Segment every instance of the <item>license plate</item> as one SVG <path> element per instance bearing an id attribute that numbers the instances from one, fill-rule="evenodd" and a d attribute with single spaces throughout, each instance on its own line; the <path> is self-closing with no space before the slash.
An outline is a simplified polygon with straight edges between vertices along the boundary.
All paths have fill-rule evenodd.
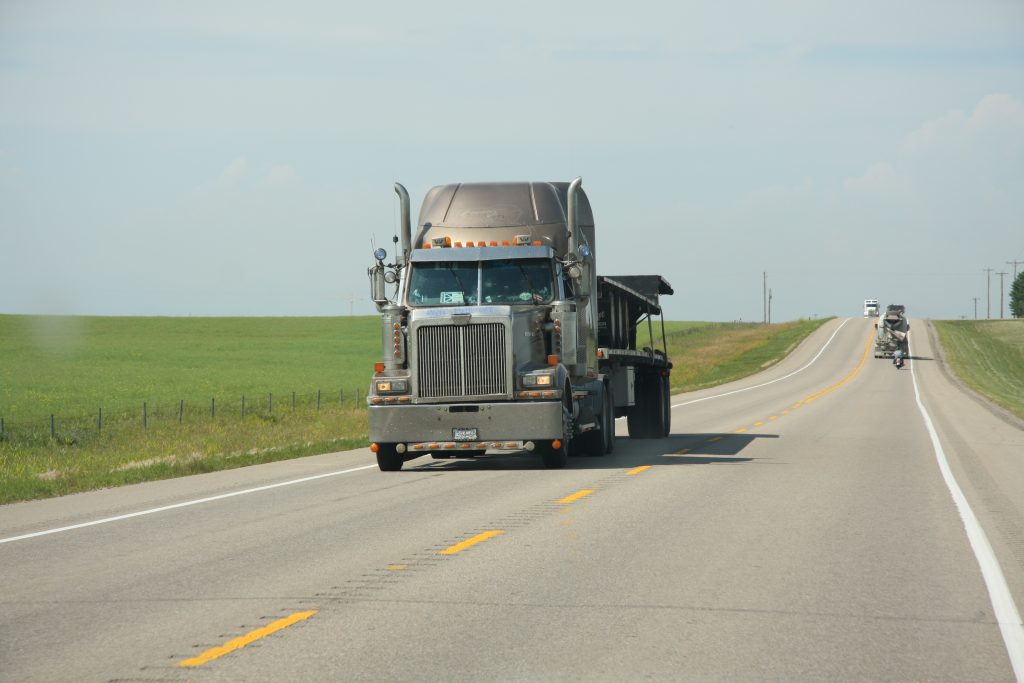
<path id="1" fill-rule="evenodd" d="M 478 440 L 478 430 L 475 428 L 453 428 L 452 433 L 453 441 L 474 441 Z"/>

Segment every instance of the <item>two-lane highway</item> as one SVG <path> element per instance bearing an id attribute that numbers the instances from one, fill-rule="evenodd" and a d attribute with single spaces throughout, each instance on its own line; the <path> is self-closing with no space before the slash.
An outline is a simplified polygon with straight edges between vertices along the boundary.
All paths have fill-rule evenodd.
<path id="1" fill-rule="evenodd" d="M 943 373 L 923 322 L 914 321 L 913 359 L 904 371 L 871 357 L 869 320 L 830 321 L 776 367 L 731 385 L 674 397 L 672 436 L 659 440 L 628 440 L 623 420 L 614 455 L 573 459 L 564 471 L 546 471 L 529 457 L 493 457 L 470 461 L 414 460 L 398 473 L 378 472 L 367 449 L 0 508 L 0 680 L 209 681 L 290 680 L 1014 680 L 1024 629 L 999 617 L 1001 596 L 982 567 L 993 562 L 1014 610 L 1024 593 L 1024 431 L 966 394 Z M 975 514 L 992 557 L 980 556 L 964 519 L 964 504 Z M 921 408 L 929 413 L 949 471 L 944 470 Z M 949 480 L 960 485 L 965 500 L 958 508 Z"/>

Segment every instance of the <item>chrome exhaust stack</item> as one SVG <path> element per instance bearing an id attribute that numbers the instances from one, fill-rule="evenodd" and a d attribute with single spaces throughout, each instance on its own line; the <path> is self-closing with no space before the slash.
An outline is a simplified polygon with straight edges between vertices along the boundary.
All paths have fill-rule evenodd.
<path id="1" fill-rule="evenodd" d="M 578 177 L 570 182 L 567 194 L 567 225 L 569 232 L 568 248 L 573 258 L 579 256 L 577 251 L 579 245 L 577 217 L 577 193 L 582 184 L 582 178 Z"/>
<path id="2" fill-rule="evenodd" d="M 408 193 L 404 186 L 396 182 L 394 185 L 394 189 L 400 200 L 401 226 L 401 250 L 396 256 L 396 265 L 403 267 L 407 262 L 411 249 L 411 230 L 410 201 Z"/>

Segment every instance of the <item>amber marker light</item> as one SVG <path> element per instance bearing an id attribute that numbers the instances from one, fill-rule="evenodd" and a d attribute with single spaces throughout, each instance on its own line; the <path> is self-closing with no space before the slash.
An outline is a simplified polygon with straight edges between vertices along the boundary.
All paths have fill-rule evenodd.
<path id="1" fill-rule="evenodd" d="M 376 362 L 374 365 L 374 369 L 376 372 L 380 372 L 384 371 L 385 367 L 385 366 L 383 362 Z"/>
<path id="2" fill-rule="evenodd" d="M 547 356 L 547 364 L 550 366 L 555 366 L 559 363 L 559 358 L 557 355 L 553 354 Z"/>
<path id="3" fill-rule="evenodd" d="M 371 452 L 376 453 L 377 453 L 379 449 L 379 445 L 376 443 L 372 443 L 371 442 L 370 447 Z"/>
<path id="4" fill-rule="evenodd" d="M 552 448 L 556 450 L 560 449 L 562 445 L 562 444 L 561 440 L 556 439 L 552 441 Z"/>

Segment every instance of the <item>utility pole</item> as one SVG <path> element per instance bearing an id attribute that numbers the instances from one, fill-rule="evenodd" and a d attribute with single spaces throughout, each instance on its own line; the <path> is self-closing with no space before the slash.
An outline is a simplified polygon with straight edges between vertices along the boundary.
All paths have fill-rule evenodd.
<path id="1" fill-rule="evenodd" d="M 773 296 L 771 287 L 769 288 L 768 293 L 767 319 L 768 324 L 771 324 L 771 304 Z"/>
<path id="2" fill-rule="evenodd" d="M 766 270 L 763 273 L 763 321 L 766 325 L 768 321 L 768 312 L 767 314 L 768 306 L 767 292 L 766 277 Z"/>
<path id="3" fill-rule="evenodd" d="M 1013 265 L 1013 277 L 1012 282 L 1015 282 L 1017 277 L 1017 266 L 1023 264 L 1024 264 L 1024 261 L 1012 260 L 1014 261 L 1006 262 L 1007 265 Z"/>
<path id="4" fill-rule="evenodd" d="M 980 297 L 973 297 L 974 307 L 974 319 L 977 320 L 977 306 L 979 298 Z"/>
<path id="5" fill-rule="evenodd" d="M 986 314 L 986 318 L 991 319 L 990 295 L 990 285 L 991 273 L 995 270 L 991 268 L 987 268 L 983 270 L 985 270 L 987 274 L 987 294 L 986 299 L 987 303 Z"/>
<path id="6" fill-rule="evenodd" d="M 1003 319 L 1003 277 L 1010 273 L 1004 272 L 999 272 L 997 273 L 1000 277 L 1000 319 Z"/>

